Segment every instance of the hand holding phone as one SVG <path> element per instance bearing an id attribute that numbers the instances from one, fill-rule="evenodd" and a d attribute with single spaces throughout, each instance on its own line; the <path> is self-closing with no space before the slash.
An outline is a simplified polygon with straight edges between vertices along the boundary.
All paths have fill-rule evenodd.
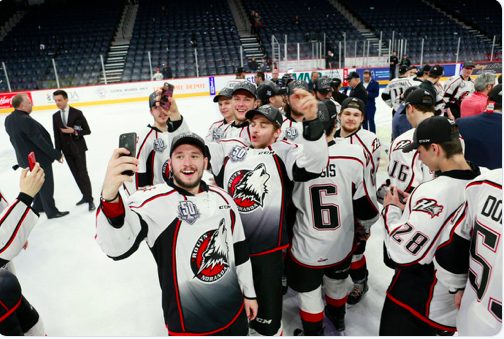
<path id="1" fill-rule="evenodd" d="M 405 197 L 401 192 L 400 193 L 398 189 L 397 191 L 397 195 L 401 204 L 406 204 Z M 391 192 L 393 196 L 395 194 L 394 187 L 391 187 Z"/>
<path id="2" fill-rule="evenodd" d="M 33 171 L 33 167 L 34 168 L 36 164 L 36 160 L 34 152 L 30 152 L 28 156 L 29 163 L 30 169 L 30 171 Z"/>
<path id="3" fill-rule="evenodd" d="M 127 156 L 136 157 L 136 148 L 137 134 L 133 132 L 131 133 L 125 133 L 120 135 L 119 146 L 119 148 L 125 148 L 131 153 L 129 154 L 123 154 L 120 156 Z M 123 175 L 126 175 L 133 176 L 133 171 L 130 170 L 122 172 Z"/>
<path id="4" fill-rule="evenodd" d="M 174 85 L 167 83 L 163 86 L 163 87 L 160 99 L 160 106 L 166 110 L 170 110 L 171 104 L 169 100 L 170 97 L 173 97 Z"/>

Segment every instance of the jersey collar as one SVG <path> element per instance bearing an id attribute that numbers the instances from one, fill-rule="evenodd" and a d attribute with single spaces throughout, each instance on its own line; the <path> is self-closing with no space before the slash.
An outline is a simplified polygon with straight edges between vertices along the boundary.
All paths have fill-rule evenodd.
<path id="1" fill-rule="evenodd" d="M 152 126 L 149 124 L 146 126 L 160 133 L 164 133 L 164 132 L 160 130 L 156 127 L 154 126 Z"/>
<path id="2" fill-rule="evenodd" d="M 443 172 L 441 172 L 440 176 L 445 176 L 450 177 L 455 179 L 466 180 L 471 180 L 475 178 L 481 174 L 480 169 L 476 164 L 469 161 L 467 161 L 468 164 L 471 168 L 471 170 L 455 170 Z"/>
<path id="3" fill-rule="evenodd" d="M 171 187 L 179 193 L 179 194 L 187 196 L 195 196 L 191 193 L 190 193 L 174 184 L 173 179 L 172 180 L 171 178 L 166 181 L 167 185 Z M 202 180 L 200 182 L 200 188 L 199 193 L 206 192 L 208 192 L 209 189 L 207 184 Z"/>
<path id="4" fill-rule="evenodd" d="M 237 128 L 241 128 L 245 127 L 249 125 L 249 121 L 246 121 L 241 124 L 237 124 L 236 121 L 233 121 L 232 126 Z"/>
<path id="5" fill-rule="evenodd" d="M 361 130 L 362 126 L 358 128 L 358 130 L 351 134 L 344 138 L 349 138 L 355 135 Z M 341 135 L 341 128 L 337 130 L 335 134 L 335 137 L 342 138 Z"/>

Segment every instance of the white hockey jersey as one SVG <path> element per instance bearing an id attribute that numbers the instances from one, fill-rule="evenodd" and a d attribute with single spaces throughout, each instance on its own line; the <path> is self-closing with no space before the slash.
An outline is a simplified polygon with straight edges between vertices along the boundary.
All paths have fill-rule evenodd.
<path id="1" fill-rule="evenodd" d="M 406 77 L 401 78 L 396 78 L 391 80 L 382 93 L 382 98 L 388 106 L 392 108 L 396 111 L 399 107 L 401 102 L 401 95 L 405 92 L 407 88 L 413 86 L 413 82 L 412 78 Z"/>
<path id="2" fill-rule="evenodd" d="M 39 215 L 30 208 L 33 198 L 21 192 L 14 202 L 10 206 L 0 192 L 0 267 L 5 265 L 20 253 L 36 223 L 38 221 Z"/>
<path id="3" fill-rule="evenodd" d="M 371 178 L 371 183 L 374 189 L 374 192 L 376 192 L 376 176 L 378 171 L 380 159 L 381 147 L 381 143 L 377 135 L 367 130 L 361 128 L 345 138 L 341 138 L 341 130 L 337 130 L 335 134 L 335 140 L 337 144 L 340 143 L 354 144 L 359 146 L 363 148 L 366 156 L 367 167 L 369 167 Z"/>
<path id="4" fill-rule="evenodd" d="M 179 134 L 184 133 L 189 131 L 188 125 L 182 117 L 182 121 L 169 122 L 169 127 L 168 132 L 163 132 L 155 127 L 149 125 L 137 133 L 137 147 L 136 145 L 139 172 L 135 173 L 133 183 L 125 182 L 123 187 L 128 196 L 140 188 L 154 185 L 165 182 L 169 177 L 169 166 L 168 162 L 169 158 L 171 145 L 173 138 Z"/>
<path id="5" fill-rule="evenodd" d="M 291 117 L 285 114 L 284 119 L 281 128 L 281 133 L 277 140 L 284 140 L 290 142 L 296 143 L 298 138 L 302 135 L 303 131 L 303 126 L 302 122 L 298 122 Z"/>
<path id="6" fill-rule="evenodd" d="M 287 206 L 291 200 L 293 181 L 302 177 L 311 178 L 318 176 L 327 165 L 328 161 L 327 144 L 324 133 L 317 141 L 308 141 L 303 137 L 299 138 L 299 144 L 294 144 L 284 141 L 279 141 L 263 149 L 255 149 L 248 146 L 238 139 L 225 139 L 218 143 L 208 143 L 211 166 L 217 185 L 224 188 L 233 198 L 238 207 L 242 220 L 251 255 L 259 255 L 286 248 L 288 244 L 286 221 Z"/>
<path id="7" fill-rule="evenodd" d="M 224 139 L 241 139 L 246 145 L 250 145 L 251 144 L 250 139 L 251 135 L 250 131 L 249 122 L 247 121 L 241 124 L 237 124 L 235 120 L 226 130 L 226 132 L 221 140 Z"/>
<path id="8" fill-rule="evenodd" d="M 217 142 L 224 138 L 226 134 L 227 129 L 231 126 L 232 122 L 227 123 L 225 119 L 214 122 L 212 125 L 211 125 L 205 138 L 205 141 L 212 142 Z"/>
<path id="9" fill-rule="evenodd" d="M 466 201 L 443 234 L 445 242 L 438 249 L 435 262 L 439 280 L 447 287 L 453 290 L 465 288 L 460 309 L 457 318 L 457 328 L 460 336 L 492 336 L 498 334 L 502 327 L 502 276 L 503 264 L 501 239 L 502 231 L 502 169 L 498 169 L 480 176 L 466 186 Z"/>
<path id="10" fill-rule="evenodd" d="M 455 75 L 450 78 L 445 82 L 443 90 L 443 98 L 444 106 L 449 107 L 455 114 L 454 114 L 456 118 L 460 117 L 460 106 L 463 99 L 468 95 L 475 91 L 474 86 L 474 80 L 470 76 L 468 80 L 463 79 L 462 75 Z"/>
<path id="11" fill-rule="evenodd" d="M 378 208 L 376 198 L 371 186 L 369 172 L 366 168 L 366 158 L 361 147 L 354 145 L 341 144 L 337 145 L 332 140 L 329 144 L 329 164 L 323 171 L 320 177 L 304 182 L 295 182 L 292 199 L 297 210 L 290 250 L 291 256 L 294 260 L 304 266 L 311 266 L 319 268 L 338 265 L 347 259 L 354 251 L 357 244 L 355 234 L 355 219 L 362 225 L 369 227 L 378 219 Z"/>
<path id="12" fill-rule="evenodd" d="M 200 193 L 193 195 L 169 182 L 139 190 L 129 197 L 127 203 L 121 201 L 123 212 L 115 215 L 105 212 L 111 204 L 101 205 L 97 212 L 97 228 L 96 241 L 104 252 L 115 261 L 127 258 L 137 250 L 141 242 L 145 239 L 156 261 L 162 293 L 162 304 L 165 322 L 170 335 L 203 335 L 226 328 L 244 308 L 243 297 L 256 298 L 252 277 L 252 272 L 242 224 L 236 206 L 229 195 L 219 188 L 210 186 L 201 181 Z"/>
<path id="13" fill-rule="evenodd" d="M 385 228 L 385 242 L 390 258 L 395 262 L 397 269 L 387 292 L 387 297 L 425 322 L 439 329 L 452 332 L 456 330 L 457 307 L 455 305 L 453 296 L 445 286 L 438 280 L 433 261 L 437 249 L 442 242 L 442 235 L 459 208 L 464 202 L 463 193 L 465 186 L 481 172 L 475 165 L 472 170 L 443 172 L 439 177 L 421 184 L 412 192 L 403 213 L 396 205 L 388 205 L 381 211 Z"/>

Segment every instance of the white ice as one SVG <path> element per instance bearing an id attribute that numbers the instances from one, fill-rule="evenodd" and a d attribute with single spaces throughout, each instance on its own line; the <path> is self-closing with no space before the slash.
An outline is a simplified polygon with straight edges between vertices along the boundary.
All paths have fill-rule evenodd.
<path id="1" fill-rule="evenodd" d="M 59 219 L 48 220 L 43 213 L 29 238 L 29 247 L 14 260 L 24 296 L 38 311 L 42 318 L 48 336 L 166 336 L 167 332 L 162 315 L 161 295 L 155 262 L 146 244 L 142 244 L 137 252 L 125 260 L 115 262 L 104 254 L 95 242 L 95 213 L 88 212 L 87 205 L 75 206 L 81 198 L 81 194 L 66 163 L 60 164 L 55 161 L 53 165 L 55 188 L 54 198 L 60 211 L 70 211 L 69 215 Z M 113 149 L 117 147 L 119 134 L 135 131 L 152 122 L 147 102 L 78 107 L 83 111 L 93 133 L 85 138 L 89 149 L 86 153 L 95 204 L 99 204 L 100 191 L 108 161 Z M 347 310 L 346 319 L 347 330 L 340 335 L 326 319 L 326 335 L 377 336 L 382 306 L 393 272 L 382 263 L 382 235 L 379 221 L 372 230 L 372 236 L 367 245 L 366 255 L 369 272 L 369 292 L 361 302 Z M 218 109 L 209 96 L 176 100 L 180 111 L 193 131 L 204 137 L 210 124 L 219 119 Z M 19 192 L 19 180 L 20 170 L 13 171 L 11 167 L 17 163 L 14 151 L 3 126 L 7 114 L 0 114 L 0 189 L 9 201 L 13 201 Z M 284 298 L 284 310 L 283 315 L 284 335 L 292 335 L 294 330 L 301 327 L 296 295 L 290 290 Z M 380 139 L 386 149 L 390 143 L 391 127 L 391 109 L 377 97 L 377 111 L 375 119 Z M 52 134 L 52 114 L 57 110 L 33 111 L 31 116 L 38 121 Z M 386 176 L 387 157 L 383 151 L 377 183 L 383 182 Z"/>

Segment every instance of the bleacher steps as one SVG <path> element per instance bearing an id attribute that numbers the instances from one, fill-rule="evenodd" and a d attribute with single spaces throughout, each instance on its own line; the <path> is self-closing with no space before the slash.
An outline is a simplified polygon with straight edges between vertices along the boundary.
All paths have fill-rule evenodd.
<path id="1" fill-rule="evenodd" d="M 24 11 L 17 11 L 1 28 L 0 26 L 0 41 L 2 41 L 7 35 L 17 24 L 24 16 L 27 13 Z"/>

